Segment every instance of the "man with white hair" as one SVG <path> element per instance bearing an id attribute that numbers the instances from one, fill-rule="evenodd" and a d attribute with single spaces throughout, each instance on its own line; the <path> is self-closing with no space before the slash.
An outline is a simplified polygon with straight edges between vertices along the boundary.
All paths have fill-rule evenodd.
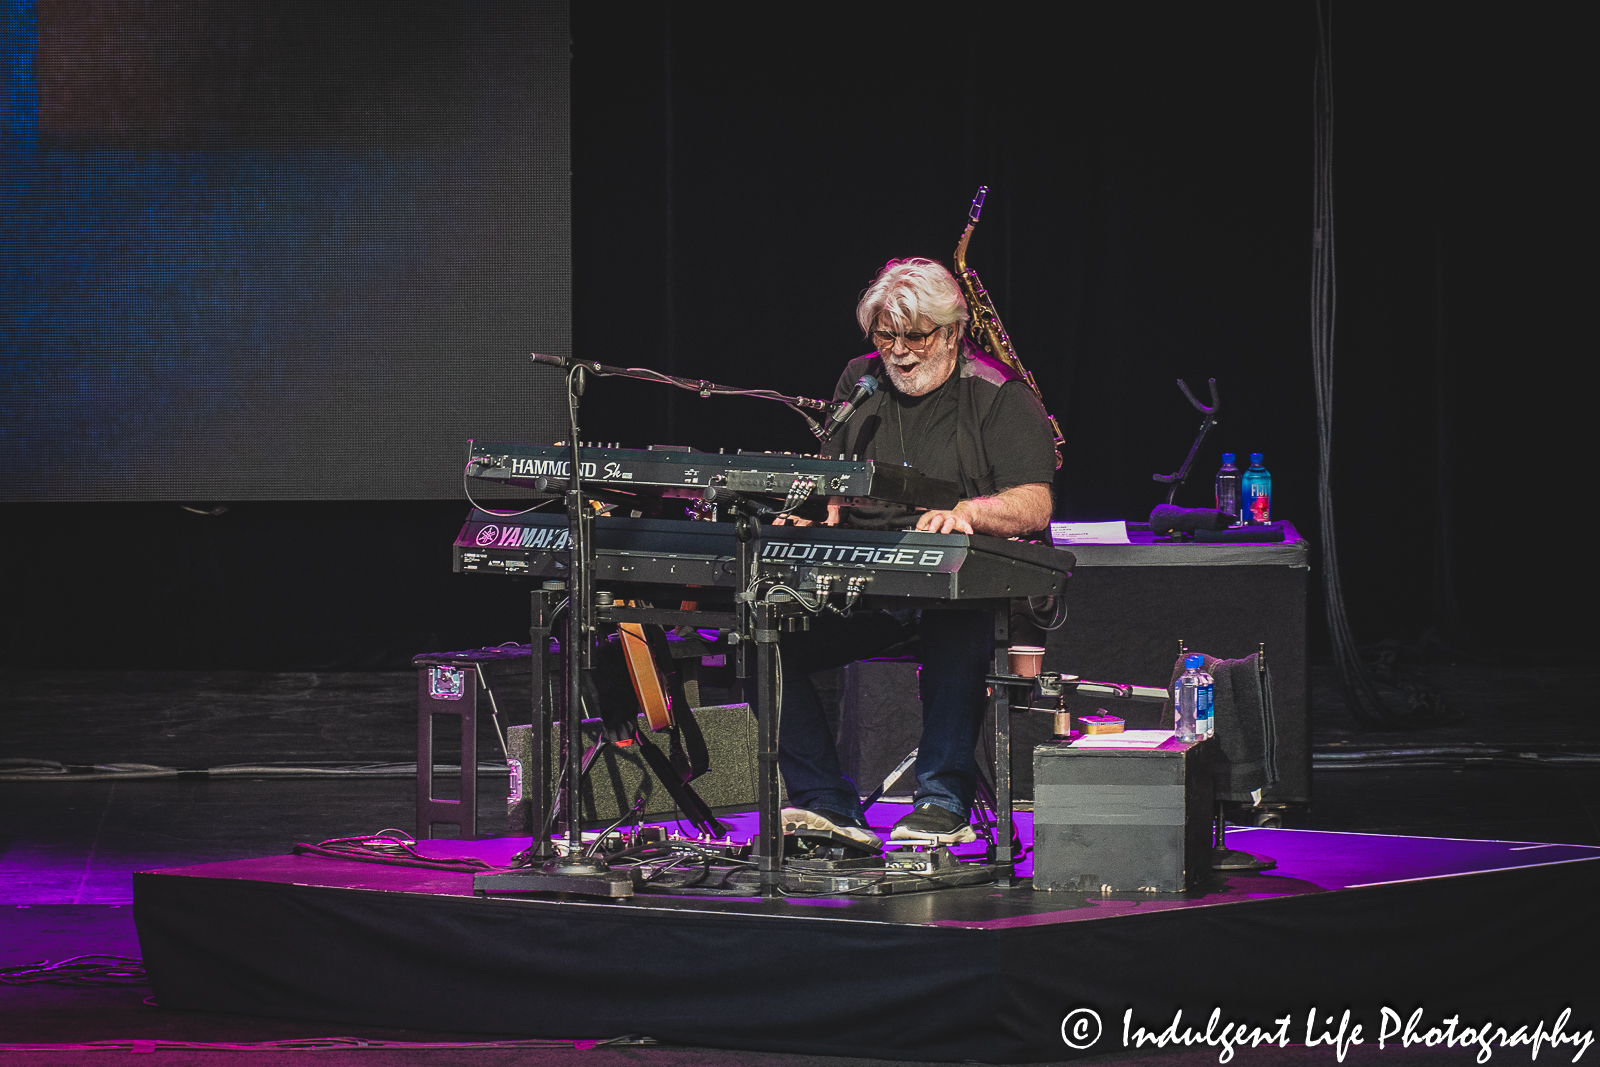
<path id="1" fill-rule="evenodd" d="M 969 312 L 956 279 L 936 261 L 914 258 L 889 262 L 863 294 L 857 306 L 857 320 L 877 351 L 849 362 L 838 382 L 834 398 L 845 399 L 865 373 L 887 383 L 857 408 L 821 451 L 911 466 L 923 474 L 960 484 L 963 499 L 949 510 L 917 511 L 894 505 L 848 508 L 840 518 L 848 526 L 1016 537 L 1043 534 L 1051 516 L 1055 456 L 1047 413 L 1025 383 L 1006 367 L 964 341 Z M 810 631 L 782 635 L 784 675 L 779 759 L 792 804 L 782 812 L 785 830 L 829 831 L 874 850 L 882 843 L 864 821 L 856 785 L 842 774 L 831 730 L 808 674 L 864 658 L 916 635 L 920 638 L 923 727 L 915 770 L 917 785 L 912 811 L 893 827 L 894 840 L 946 844 L 975 840 L 967 815 L 974 798 L 977 771 L 974 752 L 985 709 L 984 677 L 991 665 L 992 616 L 986 611 L 940 609 L 920 611 L 857 611 L 848 619 L 819 616 Z"/>

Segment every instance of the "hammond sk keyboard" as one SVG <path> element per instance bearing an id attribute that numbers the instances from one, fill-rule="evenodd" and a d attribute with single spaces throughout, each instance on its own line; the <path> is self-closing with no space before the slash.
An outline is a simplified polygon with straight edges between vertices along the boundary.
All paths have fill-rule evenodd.
<path id="1" fill-rule="evenodd" d="M 843 503 L 887 502 L 916 508 L 939 509 L 954 507 L 961 497 L 959 487 L 952 482 L 926 477 L 911 467 L 886 463 L 774 453 L 716 454 L 684 450 L 600 448 L 585 448 L 580 450 L 583 482 L 593 487 L 663 496 L 701 498 L 707 488 L 780 497 L 827 498 Z M 549 492 L 562 492 L 571 473 L 571 450 L 565 446 L 472 442 L 466 474 L 470 477 Z"/>
<path id="2" fill-rule="evenodd" d="M 1075 561 L 1071 553 L 1053 547 L 980 535 L 939 534 L 913 531 L 867 531 L 818 526 L 784 526 L 761 526 L 758 561 L 761 573 L 808 594 L 818 590 L 855 588 L 863 598 L 910 598 L 941 601 L 990 600 L 1062 593 Z M 601 517 L 595 520 L 596 582 L 648 584 L 738 589 L 739 572 L 733 523 Z M 566 578 L 570 560 L 567 518 L 560 513 L 501 517 L 473 509 L 454 543 L 455 571 L 528 578 Z"/>

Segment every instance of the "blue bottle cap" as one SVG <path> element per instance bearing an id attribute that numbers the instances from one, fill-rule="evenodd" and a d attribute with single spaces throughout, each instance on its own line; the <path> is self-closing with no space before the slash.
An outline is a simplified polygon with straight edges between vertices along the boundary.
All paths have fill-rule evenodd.
<path id="1" fill-rule="evenodd" d="M 1262 465 L 1263 463 L 1264 454 L 1259 452 L 1250 454 L 1250 461 L 1252 465 Z"/>
<path id="2" fill-rule="evenodd" d="M 1184 663 L 1185 669 L 1194 669 L 1203 668 L 1204 664 L 1204 656 L 1201 654 L 1190 654 L 1185 657 Z"/>
<path id="3" fill-rule="evenodd" d="M 1222 462 L 1226 465 L 1234 464 L 1236 461 L 1236 454 L 1231 452 L 1226 452 L 1222 454 Z"/>

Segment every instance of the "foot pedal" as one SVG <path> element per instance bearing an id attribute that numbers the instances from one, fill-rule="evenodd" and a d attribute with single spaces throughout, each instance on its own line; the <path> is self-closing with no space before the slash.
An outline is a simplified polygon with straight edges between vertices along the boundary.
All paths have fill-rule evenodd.
<path id="1" fill-rule="evenodd" d="M 520 893 L 562 893 L 614 899 L 632 897 L 635 889 L 631 873 L 623 870 L 610 870 L 589 874 L 554 873 L 536 869 L 521 870 L 476 874 L 473 879 L 473 893 L 485 895 Z"/>
<path id="2" fill-rule="evenodd" d="M 879 856 L 879 851 L 868 849 L 859 842 L 830 831 L 800 828 L 784 836 L 784 858 L 821 862 L 827 862 L 873 858 Z"/>
<path id="3" fill-rule="evenodd" d="M 783 831 L 786 837 L 798 837 L 823 840 L 829 843 L 863 850 L 869 854 L 875 854 L 881 847 L 881 839 L 870 830 L 864 827 L 837 824 L 825 815 L 799 808 L 785 808 L 781 814 Z"/>

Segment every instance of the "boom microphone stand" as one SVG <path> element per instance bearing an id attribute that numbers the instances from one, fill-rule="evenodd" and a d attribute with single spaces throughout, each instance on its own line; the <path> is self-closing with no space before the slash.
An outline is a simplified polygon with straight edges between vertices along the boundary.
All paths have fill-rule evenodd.
<path id="1" fill-rule="evenodd" d="M 714 395 L 741 396 L 778 401 L 802 416 L 813 433 L 821 439 L 824 427 L 809 413 L 815 411 L 830 416 L 839 405 L 802 396 L 790 396 L 768 389 L 743 389 L 711 382 L 706 380 L 677 377 L 646 368 L 625 368 L 588 361 L 576 361 L 569 358 L 535 353 L 531 357 L 533 362 L 565 368 L 581 368 L 584 372 L 603 377 L 614 376 L 665 384 L 696 393 L 704 399 Z"/>
<path id="2" fill-rule="evenodd" d="M 593 667 L 594 619 L 594 512 L 583 489 L 578 410 L 586 382 L 586 365 L 562 360 L 568 367 L 567 380 L 571 467 L 564 498 L 568 521 L 570 555 L 567 626 L 562 645 L 564 694 L 562 754 L 566 768 L 564 806 L 567 839 L 565 853 L 546 860 L 537 868 L 474 877 L 474 891 L 563 892 L 613 898 L 633 895 L 632 876 L 625 871 L 612 871 L 601 857 L 585 854 L 582 839 L 580 763 L 583 671 Z M 544 764 L 535 769 L 540 778 L 539 796 L 545 795 Z M 535 840 L 533 854 L 537 858 L 542 842 Z M 534 825 L 534 834 L 543 835 L 543 825 Z"/>
<path id="3" fill-rule="evenodd" d="M 602 858 L 584 854 L 581 831 L 581 776 L 578 772 L 582 671 L 592 668 L 596 620 L 594 510 L 584 489 L 578 411 L 588 375 L 626 377 L 672 385 L 703 396 L 732 395 L 777 400 L 803 416 L 815 434 L 823 437 L 823 425 L 808 412 L 835 414 L 836 404 L 759 389 L 739 389 L 702 380 L 679 378 L 644 368 L 623 368 L 534 353 L 533 361 L 566 369 L 569 420 L 570 474 L 564 492 L 570 543 L 568 630 L 562 646 L 564 693 L 566 852 L 535 868 L 474 876 L 475 892 L 560 892 L 615 898 L 634 894 L 629 873 L 610 869 Z M 754 600 L 752 593 L 759 570 L 759 515 L 771 510 L 752 499 L 722 489 L 719 493 L 736 516 L 740 589 L 737 605 L 737 629 L 729 637 L 735 645 L 736 675 L 742 680 L 755 673 L 754 692 L 758 724 L 757 753 L 759 829 L 752 848 L 762 897 L 778 895 L 782 861 L 782 831 L 778 808 L 777 646 L 782 610 L 778 605 Z M 649 623 L 649 609 L 630 609 L 629 618 Z M 539 795 L 543 797 L 545 767 L 541 762 Z M 533 854 L 537 858 L 541 842 L 535 840 Z"/>

